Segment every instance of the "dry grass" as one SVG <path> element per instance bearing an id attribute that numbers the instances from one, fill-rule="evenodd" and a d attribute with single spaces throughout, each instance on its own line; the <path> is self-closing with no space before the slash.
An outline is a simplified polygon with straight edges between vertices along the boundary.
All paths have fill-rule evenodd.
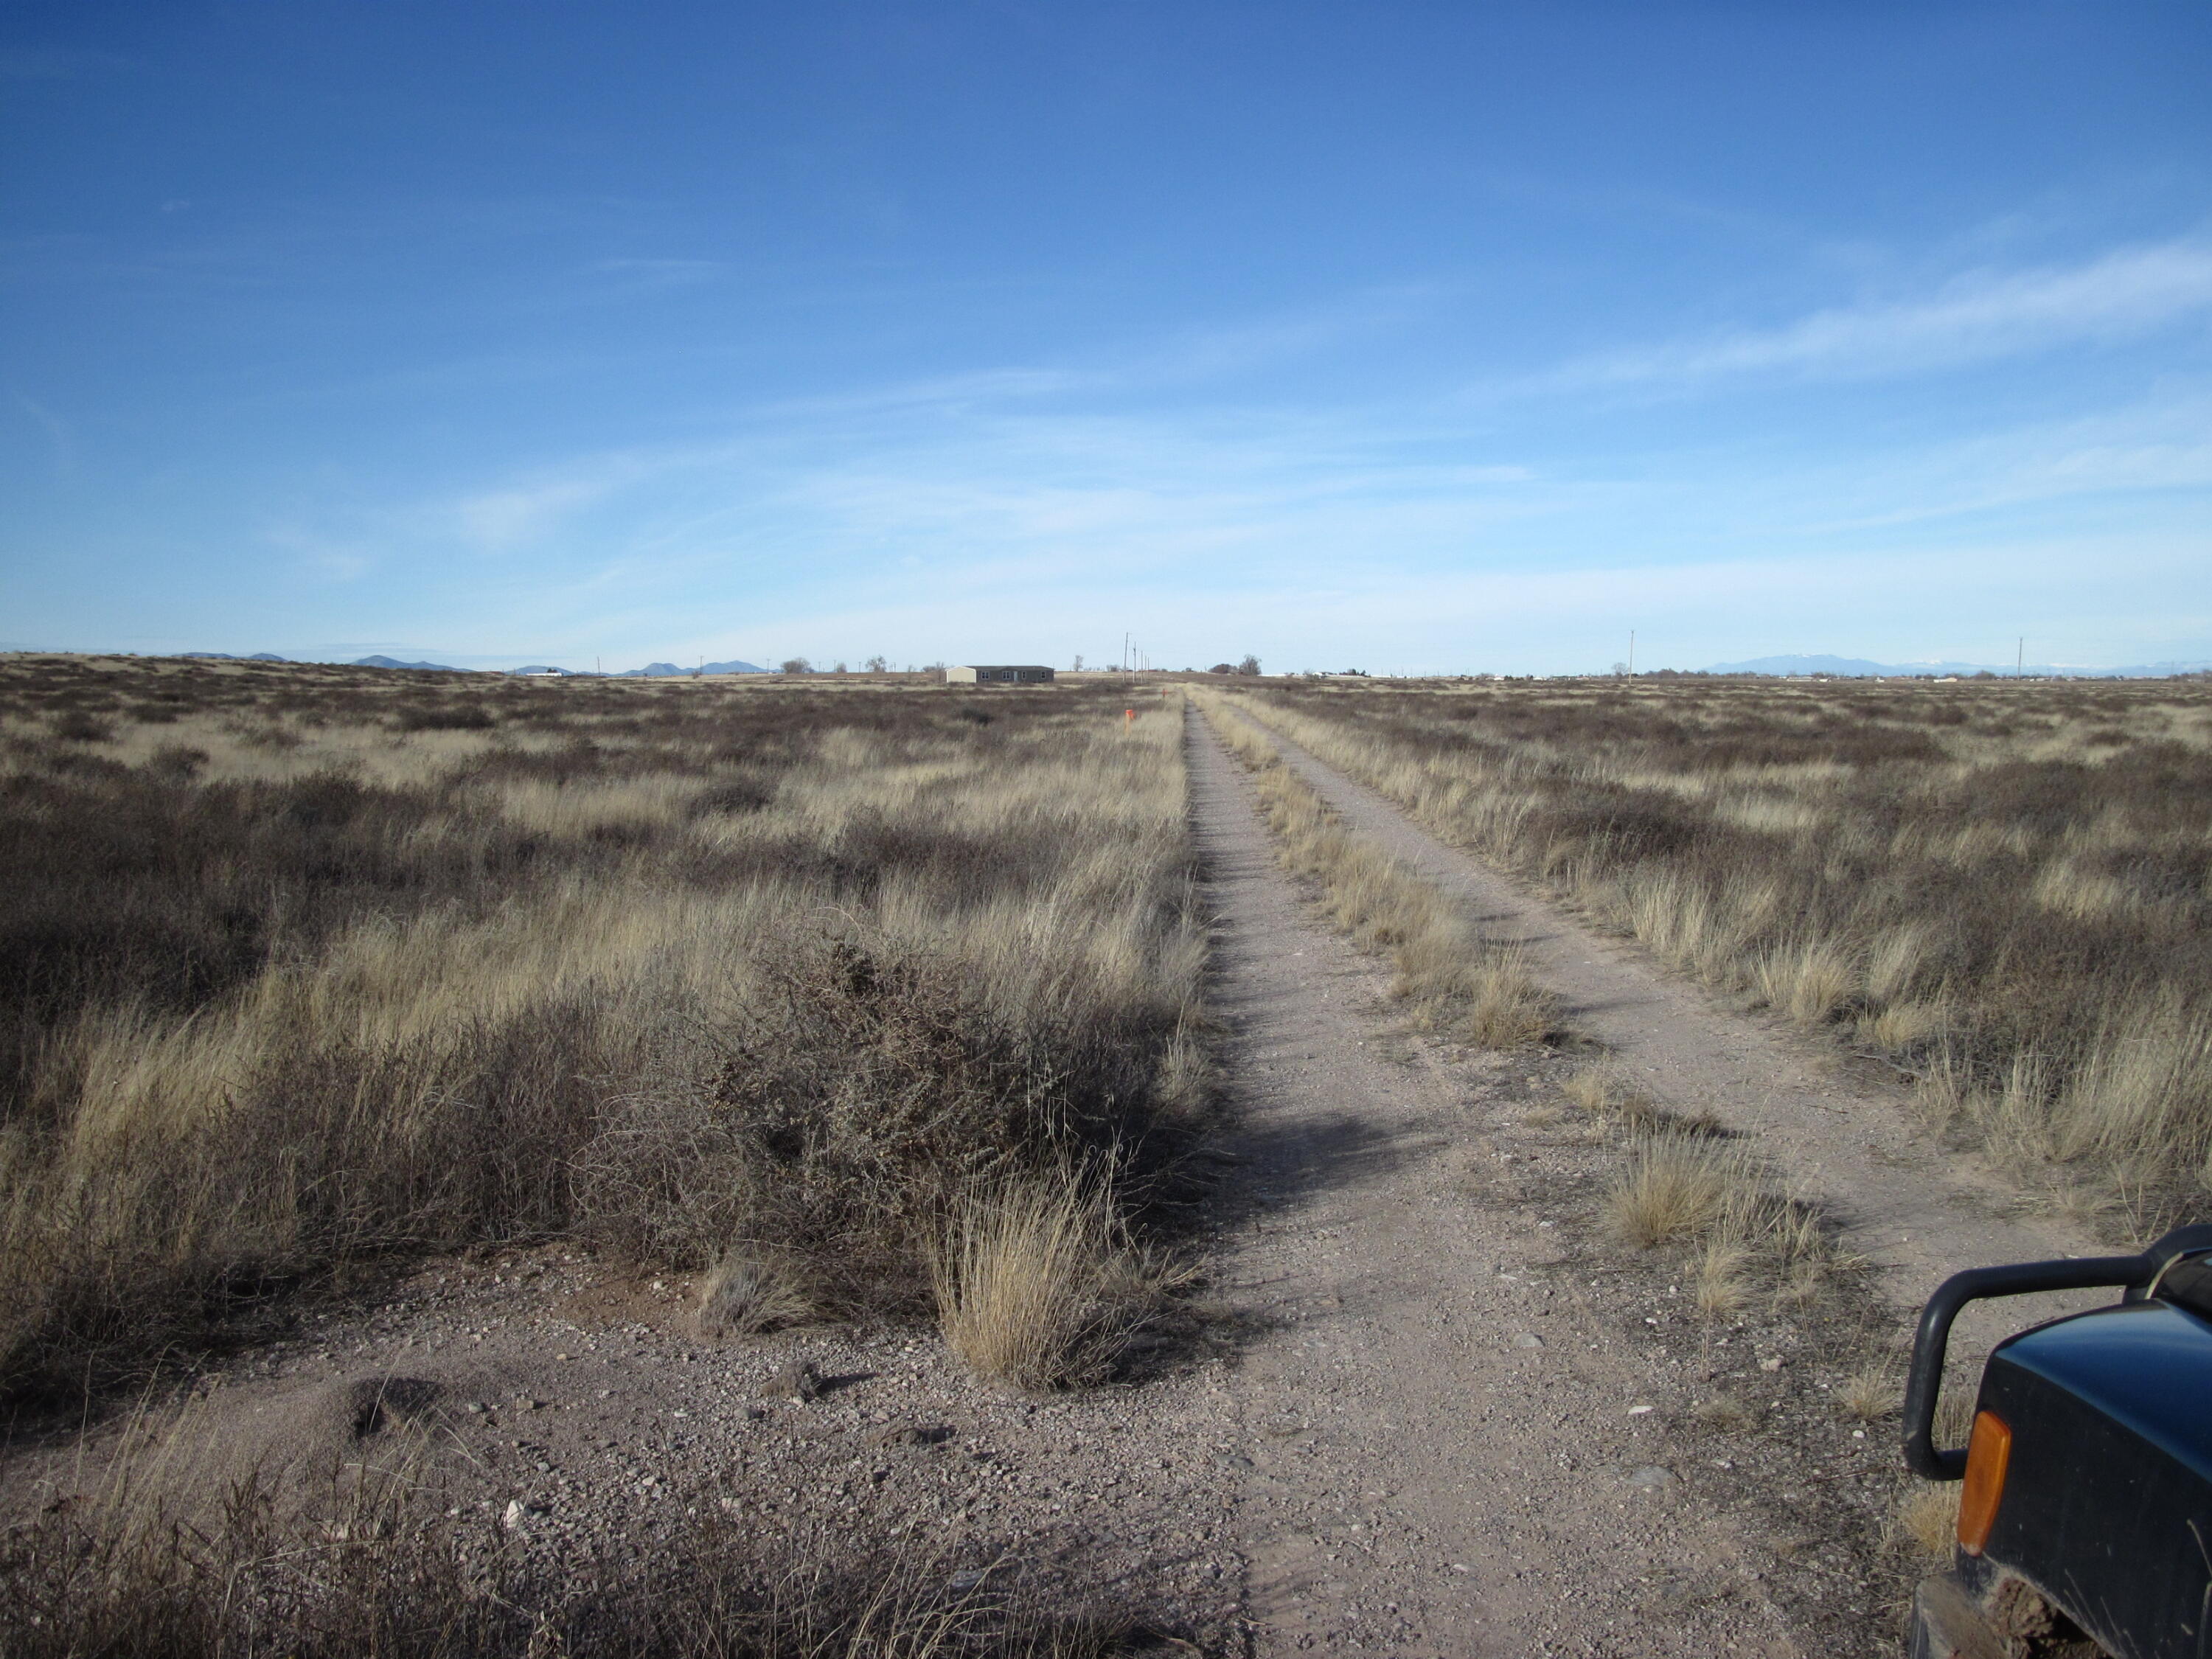
<path id="1" fill-rule="evenodd" d="M 934 1273 L 939 1324 L 950 1348 L 979 1375 L 1022 1389 L 1047 1389 L 1096 1382 L 1109 1376 L 1130 1335 L 1161 1304 L 1172 1275 L 1133 1246 L 1114 1210 L 1108 1184 L 1096 1178 L 1064 1175 L 1024 1179 L 978 1194 L 962 1204 L 936 1258 Z"/>
<path id="2" fill-rule="evenodd" d="M 1664 1129 L 1684 1134 L 1723 1138 L 1728 1133 L 1717 1118 L 1708 1112 L 1682 1112 L 1661 1104 L 1622 1077 L 1611 1061 L 1601 1060 L 1577 1069 L 1559 1085 L 1570 1101 L 1598 1123 L 1636 1129 Z"/>
<path id="3" fill-rule="evenodd" d="M 750 1245 L 739 1245 L 716 1262 L 701 1280 L 697 1322 L 702 1333 L 712 1336 L 752 1335 L 805 1322 L 814 1314 L 814 1305 L 805 1287 L 803 1270 L 786 1255 Z"/>
<path id="4" fill-rule="evenodd" d="M 1752 1274 L 1756 1264 L 1756 1253 L 1740 1241 L 1717 1233 L 1710 1237 L 1694 1261 L 1694 1300 L 1700 1312 L 1710 1320 L 1724 1321 L 1735 1317 L 1750 1304 L 1753 1295 Z"/>
<path id="5" fill-rule="evenodd" d="M 1891 1522 L 1890 1536 L 1898 1546 L 1907 1547 L 1934 1562 L 1948 1562 L 1954 1553 L 1962 1487 L 1959 1482 L 1915 1482 L 1899 1498 Z"/>
<path id="6" fill-rule="evenodd" d="M 1848 1264 L 1838 1257 L 1816 1215 L 1802 1203 L 1773 1190 L 1760 1164 L 1744 1146 L 1702 1133 L 1666 1124 L 1636 1129 L 1624 1164 L 1605 1194 L 1602 1217 L 1610 1233 L 1638 1250 L 1682 1247 L 1695 1304 L 1706 1318 L 1717 1322 L 1734 1319 L 1765 1291 L 1783 1305 L 1809 1305 L 1820 1300 Z"/>
<path id="7" fill-rule="evenodd" d="M 1434 830 L 1574 899 L 1682 968 L 1920 1075 L 1929 1115 L 2014 1164 L 2036 1188 L 2103 1187 L 2094 1207 L 2151 1231 L 2212 1186 L 2212 689 L 2201 681 L 2056 684 L 1790 684 L 1665 676 L 1623 684 L 1353 684 L 1222 695 L 1236 706 L 1397 800 Z"/>
<path id="8" fill-rule="evenodd" d="M 1200 1127 L 1209 1090 L 1198 1001 L 1205 933 L 1195 905 L 1177 719 L 1165 709 L 1127 724 L 1115 696 L 623 682 L 520 683 L 480 676 L 13 659 L 0 666 L 0 814 L 12 851 L 0 899 L 0 1393 L 56 1396 L 131 1373 L 162 1349 L 234 1334 L 284 1295 L 427 1249 L 580 1234 L 659 1264 L 705 1270 L 743 1242 L 814 1315 L 929 1310 L 929 1250 L 952 1198 L 985 1182 L 1112 1153 L 1124 1212 L 1139 1215 Z M 731 1279 L 734 1328 L 793 1315 L 771 1286 Z"/>
<path id="9" fill-rule="evenodd" d="M 1609 1229 L 1626 1244 L 1642 1249 L 1715 1236 L 1744 1183 L 1755 1178 L 1740 1153 L 1705 1139 L 1662 1131 L 1641 1139 L 1607 1194 L 1606 1216 Z"/>
<path id="10" fill-rule="evenodd" d="M 1838 1404 L 1847 1414 L 1860 1421 L 1871 1423 L 1899 1410 L 1904 1381 L 1895 1364 L 1886 1358 L 1869 1361 L 1846 1378 L 1837 1395 Z"/>
<path id="11" fill-rule="evenodd" d="M 1387 955 L 1396 970 L 1395 994 L 1411 1006 L 1418 1024 L 1486 1048 L 1507 1048 L 1540 1042 L 1558 1030 L 1554 1000 L 1534 980 L 1517 951 L 1485 940 L 1437 889 L 1370 842 L 1345 830 L 1316 792 L 1289 769 L 1264 734 L 1222 709 L 1218 698 L 1200 693 L 1197 701 L 1229 745 L 1254 771 L 1264 811 L 1286 866 L 1319 884 L 1328 918 L 1364 948 Z"/>

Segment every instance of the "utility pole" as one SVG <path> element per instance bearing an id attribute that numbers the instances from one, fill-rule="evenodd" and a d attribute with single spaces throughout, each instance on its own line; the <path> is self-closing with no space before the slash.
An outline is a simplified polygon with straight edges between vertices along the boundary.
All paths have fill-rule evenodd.
<path id="1" fill-rule="evenodd" d="M 2019 636 L 2016 647 L 2015 678 L 2021 678 L 2024 674 L 2024 636 Z"/>
<path id="2" fill-rule="evenodd" d="M 1629 677 L 1633 678 L 1635 672 L 1635 650 L 1636 633 L 1632 629 L 1630 635 L 1628 658 Z"/>

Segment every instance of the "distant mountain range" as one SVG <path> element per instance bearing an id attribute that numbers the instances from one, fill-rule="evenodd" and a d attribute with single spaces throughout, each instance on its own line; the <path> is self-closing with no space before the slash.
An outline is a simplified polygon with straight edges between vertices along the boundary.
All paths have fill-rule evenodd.
<path id="1" fill-rule="evenodd" d="M 1886 665 L 1868 659 L 1817 655 L 1778 655 L 1711 666 L 1704 672 L 1784 676 L 1823 674 L 1841 677 L 1969 676 L 1985 672 L 2008 678 L 2016 672 L 2014 665 L 1944 661 Z M 2109 668 L 2045 664 L 2027 665 L 2017 671 L 2027 675 L 2109 678 L 2162 678 L 2212 669 L 2212 661 L 2167 662 Z"/>
<path id="2" fill-rule="evenodd" d="M 190 659 L 275 662 L 281 663 L 291 660 L 276 653 L 260 653 L 249 655 L 210 652 L 187 652 L 176 653 L 178 657 Z"/>
<path id="3" fill-rule="evenodd" d="M 426 661 L 405 662 L 384 655 L 377 654 L 354 660 L 349 665 L 366 666 L 386 669 L 398 669 L 452 672 L 459 672 L 448 665 Z"/>
<path id="4" fill-rule="evenodd" d="M 705 664 L 702 668 L 685 668 L 668 662 L 653 662 L 642 667 L 621 672 L 616 678 L 666 677 L 687 675 L 696 672 L 708 674 L 754 673 L 768 672 L 758 665 L 740 659 L 724 662 Z"/>

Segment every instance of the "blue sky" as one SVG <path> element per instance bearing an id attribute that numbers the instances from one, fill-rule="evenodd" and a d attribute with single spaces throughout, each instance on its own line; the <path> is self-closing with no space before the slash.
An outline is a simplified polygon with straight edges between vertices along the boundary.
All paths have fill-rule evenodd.
<path id="1" fill-rule="evenodd" d="M 1166 666 L 1258 653 L 1270 668 L 1589 670 L 1622 657 L 1682 667 L 1780 651 L 2008 661 L 2022 634 L 2031 659 L 2094 665 L 2212 656 L 2212 13 L 2191 3 L 1112 4 L 95 3 L 16 0 L 0 18 L 0 641 L 63 648 L 401 654 L 471 663 L 710 659 L 1111 659 L 1127 629 Z"/>

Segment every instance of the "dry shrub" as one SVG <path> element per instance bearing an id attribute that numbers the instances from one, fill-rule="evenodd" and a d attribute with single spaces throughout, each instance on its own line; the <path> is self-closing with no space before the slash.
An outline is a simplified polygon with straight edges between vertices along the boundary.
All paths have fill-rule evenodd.
<path id="1" fill-rule="evenodd" d="M 1700 1401 L 1693 1407 L 1695 1416 L 1708 1427 L 1723 1433 L 1741 1433 L 1754 1426 L 1758 1419 L 1754 1409 L 1736 1395 L 1723 1392 Z"/>
<path id="2" fill-rule="evenodd" d="M 1662 1105 L 1624 1079 L 1611 1061 L 1601 1061 L 1580 1068 L 1563 1081 L 1562 1089 L 1572 1103 L 1596 1121 L 1641 1130 L 1667 1130 L 1680 1134 L 1726 1139 L 1729 1132 L 1711 1112 L 1683 1112 Z"/>
<path id="3" fill-rule="evenodd" d="M 1132 1247 L 1113 1209 L 1106 1184 L 1096 1178 L 1065 1175 L 1005 1182 L 973 1195 L 959 1206 L 934 1261 L 939 1322 L 949 1348 L 980 1376 L 1022 1389 L 1045 1389 L 1094 1382 L 1106 1377 L 1134 1328 L 1159 1304 L 1164 1275 Z"/>
<path id="4" fill-rule="evenodd" d="M 1069 988 L 1079 1021 L 1054 1019 L 1054 1003 L 1032 1004 L 1024 1020 L 986 998 L 954 962 L 879 937 L 796 943 L 767 967 L 745 1005 L 672 1032 L 659 1066 L 669 1080 L 623 1101 L 578 1158 L 580 1221 L 634 1255 L 684 1262 L 713 1261 L 736 1237 L 822 1315 L 865 1309 L 921 1311 L 931 1299 L 933 1257 L 944 1218 L 978 1191 L 1046 1179 L 1070 1162 L 1111 1173 L 1116 1190 L 1140 1200 L 1189 1144 L 1188 1130 L 1167 1121 L 1151 1097 L 1153 1069 L 1168 1033 L 1115 1021 L 1097 988 Z"/>
<path id="5" fill-rule="evenodd" d="M 1575 1105 L 1595 1116 L 1609 1115 L 1620 1090 L 1617 1078 L 1610 1066 L 1595 1065 L 1579 1068 L 1561 1083 L 1562 1091 Z"/>
<path id="6" fill-rule="evenodd" d="M 1751 961 L 1750 979 L 1763 1000 L 1803 1024 L 1819 1024 L 1826 1022 L 1852 996 L 1858 977 L 1848 954 L 1834 943 L 1821 939 L 1784 941 L 1767 948 Z"/>

